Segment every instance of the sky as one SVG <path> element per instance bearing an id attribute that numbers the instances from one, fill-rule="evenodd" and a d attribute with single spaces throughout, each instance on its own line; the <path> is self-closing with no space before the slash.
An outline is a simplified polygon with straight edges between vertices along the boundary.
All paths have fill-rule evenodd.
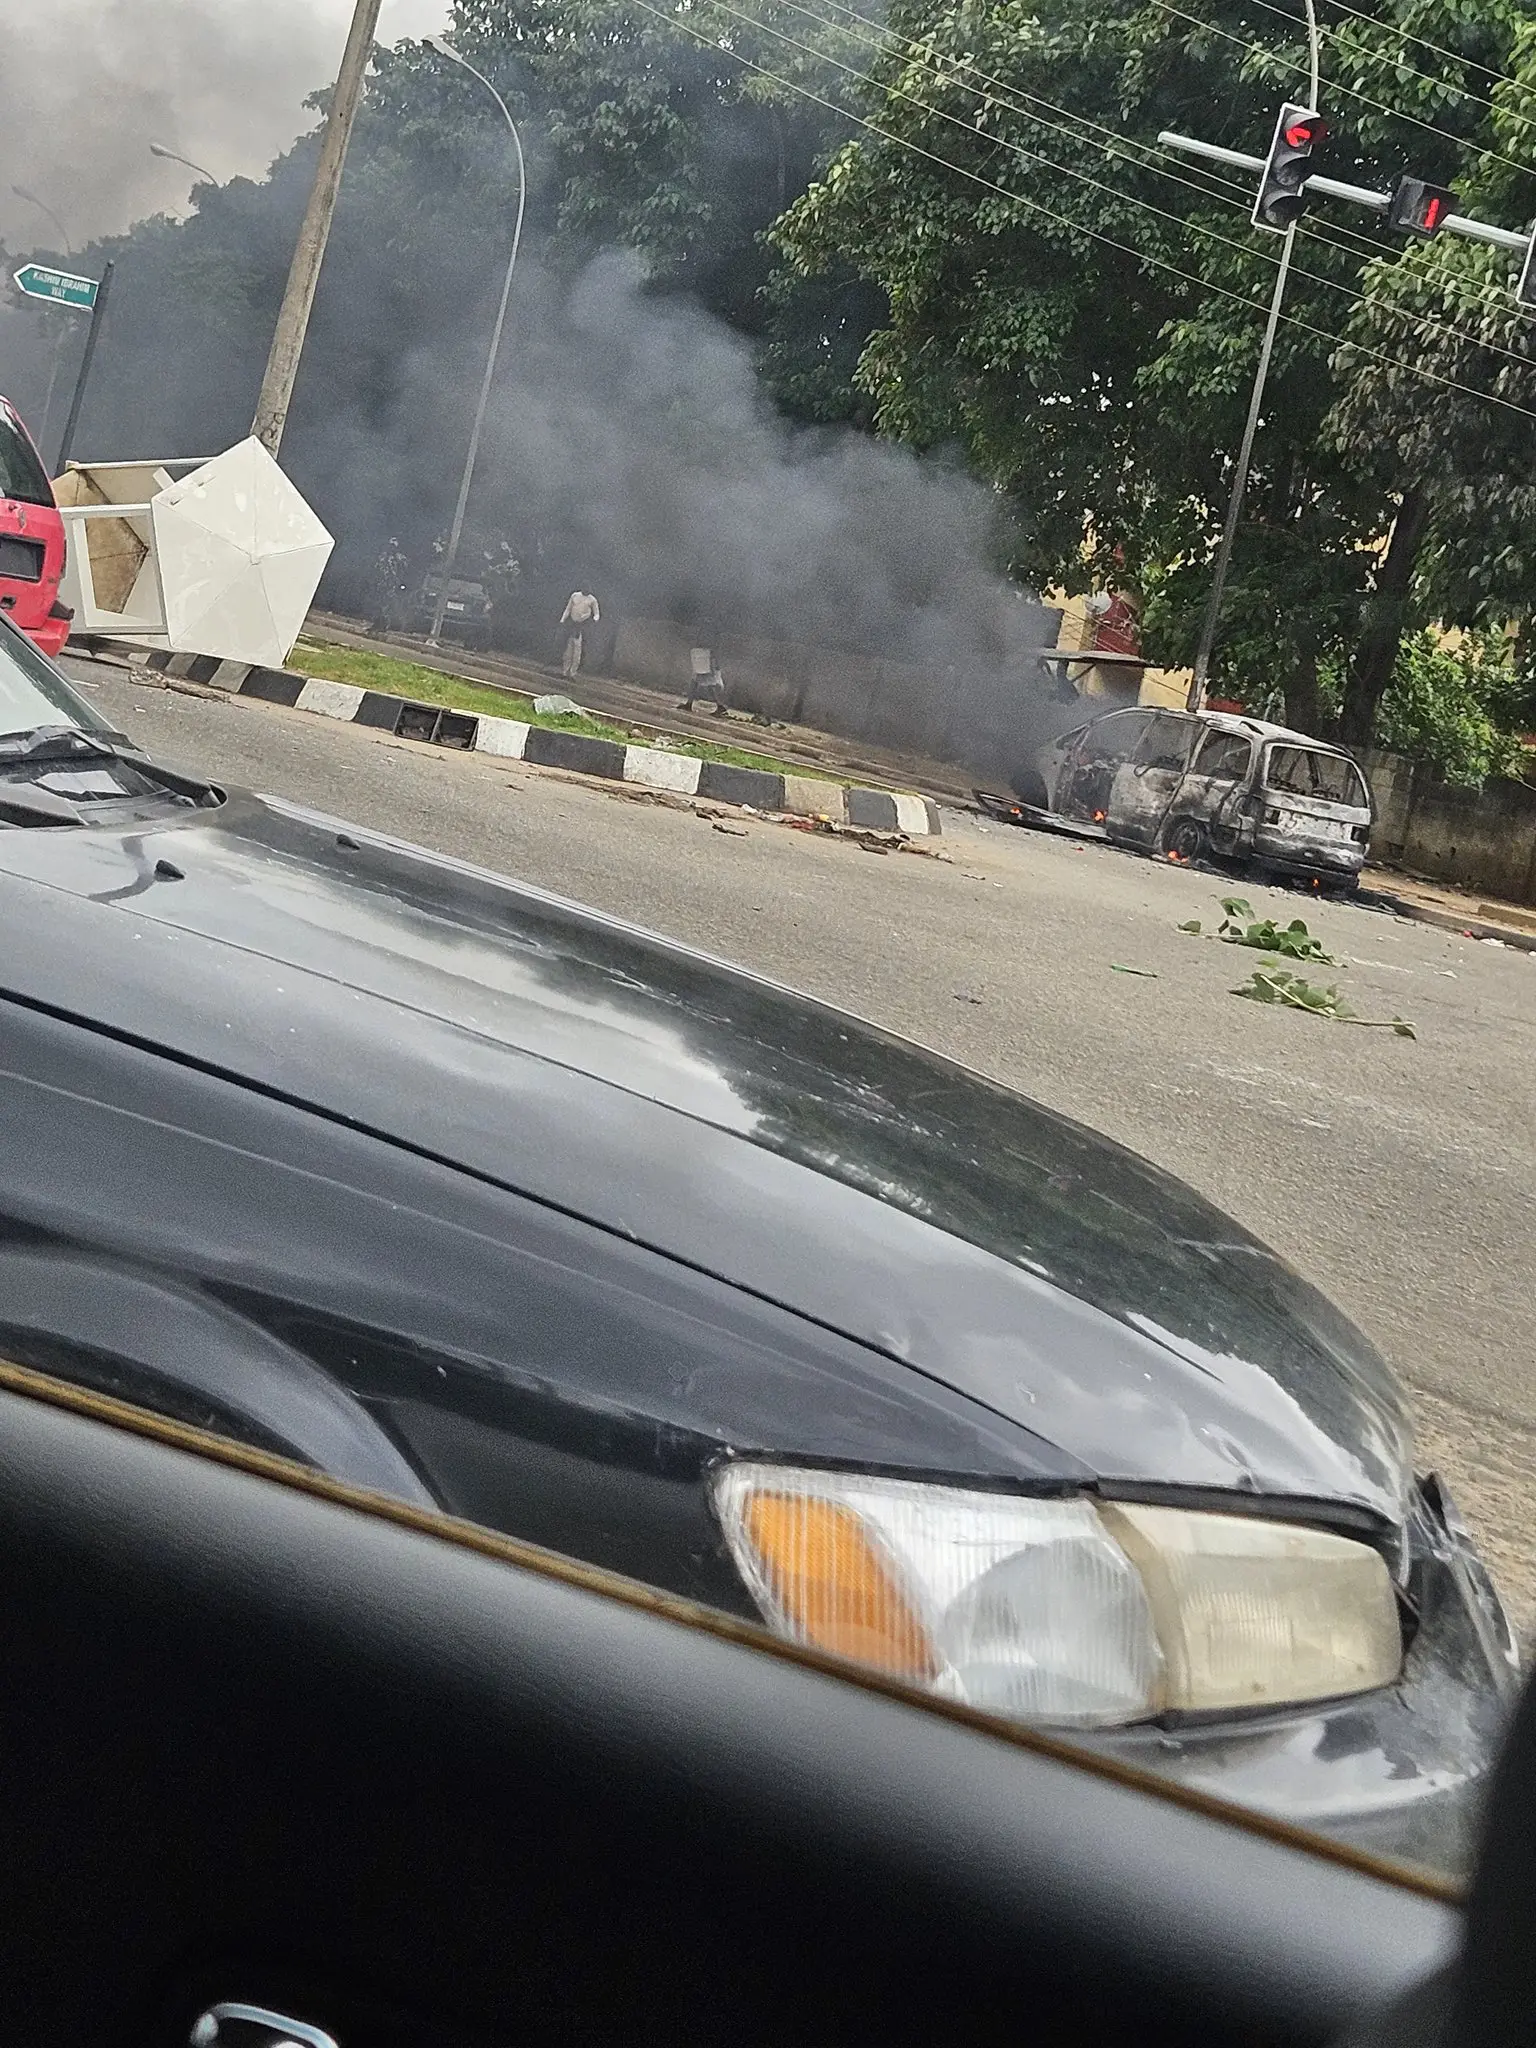
<path id="1" fill-rule="evenodd" d="M 15 255 L 63 247 L 59 231 L 39 208 L 15 194 L 19 184 L 57 213 L 70 246 L 125 229 L 143 215 L 183 209 L 196 174 L 150 155 L 151 141 L 183 153 L 221 182 L 236 175 L 258 175 L 315 118 L 302 107 L 305 96 L 335 78 L 353 0 L 0 0 L 0 238 Z M 450 0 L 384 0 L 377 39 L 387 43 L 441 29 L 447 22 Z"/>

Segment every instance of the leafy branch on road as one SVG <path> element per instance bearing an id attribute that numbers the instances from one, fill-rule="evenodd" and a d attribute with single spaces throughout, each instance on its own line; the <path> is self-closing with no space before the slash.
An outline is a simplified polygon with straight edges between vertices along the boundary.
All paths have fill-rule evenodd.
<path id="1" fill-rule="evenodd" d="M 1249 982 L 1231 991 L 1235 995 L 1256 1002 L 1294 1007 L 1338 1022 L 1392 1030 L 1396 1035 L 1414 1039 L 1417 1033 L 1412 1024 L 1400 1018 L 1374 1019 L 1361 1017 L 1343 1000 L 1336 986 L 1323 987 L 1308 982 L 1301 976 L 1283 968 L 1266 966 L 1254 969 Z"/>
<path id="2" fill-rule="evenodd" d="M 1283 927 L 1271 919 L 1256 920 L 1251 904 L 1245 899 L 1232 896 L 1220 899 L 1224 915 L 1215 936 L 1225 942 L 1296 960 L 1324 964 L 1337 964 L 1302 920 L 1298 919 Z M 1191 920 L 1179 926 L 1180 930 L 1198 936 L 1203 929 L 1199 920 Z"/>

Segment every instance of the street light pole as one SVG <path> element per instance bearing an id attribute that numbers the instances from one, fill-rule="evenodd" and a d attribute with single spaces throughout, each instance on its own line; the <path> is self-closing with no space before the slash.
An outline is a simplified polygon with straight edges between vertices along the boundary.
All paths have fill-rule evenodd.
<path id="1" fill-rule="evenodd" d="M 157 158 L 177 163 L 197 173 L 206 182 L 212 184 L 218 182 L 207 170 L 178 152 L 152 141 L 148 146 L 150 154 Z"/>
<path id="2" fill-rule="evenodd" d="M 1187 699 L 1187 710 L 1198 711 L 1203 706 L 1231 558 L 1243 502 L 1252 450 L 1260 417 L 1274 340 L 1279 322 L 1297 229 L 1293 221 L 1286 231 L 1238 456 Z M 1314 0 L 1305 0 L 1309 36 L 1310 108 L 1316 111 L 1320 89 L 1320 40 Z"/>
<path id="3" fill-rule="evenodd" d="M 440 54 L 454 61 L 481 83 L 496 102 L 510 130 L 516 156 L 519 180 L 518 202 L 510 254 L 489 347 L 445 557 L 442 566 L 427 645 L 438 646 L 447 602 L 449 585 L 456 562 L 484 421 L 497 362 L 522 231 L 526 194 L 525 160 L 518 130 L 505 101 L 489 79 L 440 37 L 431 35 L 424 40 Z"/>
<path id="4" fill-rule="evenodd" d="M 382 0 L 356 0 L 351 25 L 325 123 L 314 180 L 280 308 L 251 431 L 275 458 L 280 447 L 336 201 L 345 157 L 372 48 Z"/>
<path id="5" fill-rule="evenodd" d="M 42 212 L 58 230 L 64 250 L 67 256 L 73 259 L 73 252 L 64 224 L 56 212 L 31 191 L 14 183 L 11 189 L 13 193 Z"/>

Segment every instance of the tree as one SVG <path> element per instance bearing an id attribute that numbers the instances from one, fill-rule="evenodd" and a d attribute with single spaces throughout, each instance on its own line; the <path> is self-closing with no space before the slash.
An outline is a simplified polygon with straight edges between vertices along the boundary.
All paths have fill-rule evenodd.
<path id="1" fill-rule="evenodd" d="M 843 416 L 838 386 L 819 376 L 812 340 L 833 320 L 849 330 L 848 367 L 883 307 L 862 281 L 763 289 L 774 261 L 761 233 L 807 183 L 837 124 L 833 112 L 762 79 L 684 15 L 671 22 L 624 0 L 462 0 L 453 29 L 462 47 L 505 93 L 528 150 L 529 199 L 519 288 L 503 357 L 511 375 L 553 348 L 552 310 L 602 248 L 629 248 L 657 300 L 693 299 L 771 353 L 780 400 L 819 421 Z M 383 537 L 402 531 L 416 555 L 447 519 L 461 439 L 508 247 L 517 180 L 504 124 L 487 96 L 425 45 L 377 50 L 348 161 L 283 453 L 299 484 L 322 510 L 335 506 L 339 543 L 328 588 L 340 596 L 364 587 Z M 116 286 L 80 446 L 113 456 L 206 454 L 245 433 L 314 163 L 315 137 L 306 136 L 262 178 L 199 189 L 197 208 L 182 222 L 158 217 L 81 254 L 82 266 L 118 258 Z M 526 487 L 503 506 L 494 416 L 475 501 L 490 525 L 543 523 L 546 509 Z M 44 389 L 43 343 L 17 313 L 7 331 L 9 380 Z M 803 57 L 795 75 L 835 100 L 842 76 Z"/>
<path id="2" fill-rule="evenodd" d="M 1508 728 L 1520 694 L 1509 641 L 1504 635 L 1469 634 L 1453 645 L 1431 628 L 1403 638 L 1382 703 L 1377 739 L 1383 746 L 1424 762 L 1447 781 L 1478 787 L 1493 776 L 1517 776 L 1525 764 L 1525 751 Z"/>
<path id="3" fill-rule="evenodd" d="M 1029 580 L 1075 588 L 1113 574 L 1143 590 L 1151 652 L 1187 659 L 1201 609 L 1278 244 L 1245 224 L 1249 186 L 1158 153 L 1155 135 L 1169 127 L 1257 153 L 1267 140 L 1277 99 L 1304 93 L 1305 50 L 1250 0 L 1206 0 L 1200 20 L 1159 0 L 975 0 L 957 9 L 899 0 L 860 105 L 880 133 L 852 140 L 774 232 L 784 259 L 801 274 L 828 274 L 848 253 L 889 299 L 892 317 L 864 348 L 856 373 L 880 429 L 926 447 L 953 441 L 1014 505 L 1022 542 L 1015 565 Z M 1463 501 L 1371 436 L 1365 394 L 1376 372 L 1394 375 L 1422 414 L 1442 388 L 1421 378 L 1430 321 L 1466 328 L 1460 281 L 1423 267 L 1428 305 L 1401 308 L 1394 326 L 1378 300 L 1403 263 L 1360 237 L 1365 220 L 1315 214 L 1302 232 L 1234 566 L 1217 674 L 1246 693 L 1314 707 L 1317 664 L 1357 655 L 1345 716 L 1357 738 L 1373 713 L 1403 619 L 1423 596 L 1415 576 L 1427 535 L 1462 611 L 1476 580 L 1510 586 Z M 1501 87 L 1493 109 L 1474 96 L 1480 72 L 1534 46 L 1509 0 L 1476 9 L 1403 0 L 1404 25 L 1458 53 L 1435 83 L 1413 77 L 1396 28 L 1399 0 L 1381 0 L 1378 22 L 1330 30 L 1326 68 L 1400 116 L 1339 99 L 1333 118 L 1349 132 L 1342 175 L 1382 187 L 1407 165 L 1440 179 L 1527 129 L 1526 86 Z M 1515 414 L 1481 406 L 1479 436 L 1496 444 L 1497 476 L 1518 477 L 1524 457 Z M 1518 216 L 1524 186 L 1507 166 L 1504 186 L 1484 176 L 1486 202 Z M 1520 402 L 1536 409 L 1536 381 L 1519 365 Z M 1501 375 L 1484 349 L 1474 391 Z M 1414 119 L 1451 132 L 1428 138 Z"/>

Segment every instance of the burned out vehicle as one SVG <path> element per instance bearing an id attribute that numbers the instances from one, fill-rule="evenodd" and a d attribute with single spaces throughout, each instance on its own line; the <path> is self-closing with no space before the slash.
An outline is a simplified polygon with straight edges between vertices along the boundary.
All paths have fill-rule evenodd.
<path id="1" fill-rule="evenodd" d="M 1114 842 L 1190 861 L 1211 854 L 1340 888 L 1353 888 L 1367 854 L 1372 818 L 1369 790 L 1358 766 L 1344 749 L 1289 729 L 1240 715 L 1136 707 L 1111 713 L 1060 736 L 1013 783 L 1021 803 L 1082 826 L 1098 826 Z"/>

